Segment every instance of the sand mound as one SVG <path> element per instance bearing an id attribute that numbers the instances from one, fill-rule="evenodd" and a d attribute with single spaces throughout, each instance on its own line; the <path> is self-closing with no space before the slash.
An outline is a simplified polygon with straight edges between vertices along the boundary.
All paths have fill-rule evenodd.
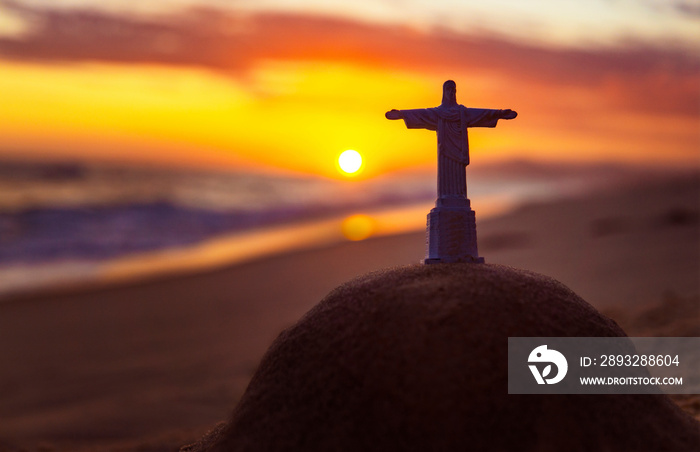
<path id="1" fill-rule="evenodd" d="M 623 330 L 557 281 L 537 274 L 496 265 L 453 264 L 405 267 L 367 275 L 338 287 L 291 328 L 282 333 L 268 351 L 227 426 L 215 430 L 198 444 L 183 449 L 193 451 L 344 450 L 517 450 L 521 451 L 596 450 L 699 450 L 700 430 L 697 423 L 662 395 L 507 395 L 507 336 L 624 336 Z"/>

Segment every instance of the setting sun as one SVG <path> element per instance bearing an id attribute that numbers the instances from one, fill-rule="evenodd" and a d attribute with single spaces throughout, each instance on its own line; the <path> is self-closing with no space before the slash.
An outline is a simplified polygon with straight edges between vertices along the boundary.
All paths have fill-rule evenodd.
<path id="1" fill-rule="evenodd" d="M 363 162 L 362 156 L 356 151 L 352 150 L 347 150 L 340 155 L 338 159 L 338 164 L 340 168 L 344 173 L 349 174 L 355 174 L 361 169 Z"/>

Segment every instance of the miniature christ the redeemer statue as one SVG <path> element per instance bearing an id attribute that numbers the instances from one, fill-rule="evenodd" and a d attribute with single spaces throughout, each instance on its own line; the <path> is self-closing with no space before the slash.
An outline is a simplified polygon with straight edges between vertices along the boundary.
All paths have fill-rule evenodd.
<path id="1" fill-rule="evenodd" d="M 439 263 L 468 262 L 483 263 L 484 259 L 478 255 L 476 232 L 475 212 L 471 209 L 466 188 L 466 167 L 469 163 L 469 151 L 467 127 L 495 127 L 499 119 L 514 119 L 518 114 L 511 109 L 501 110 L 468 108 L 456 102 L 456 85 L 454 81 L 449 80 L 444 83 L 442 104 L 436 108 L 401 110 L 393 109 L 385 114 L 386 118 L 391 120 L 404 119 L 407 128 L 421 128 L 437 131 L 438 147 L 438 196 L 435 207 L 430 211 L 427 221 L 428 248 L 425 264 Z"/>

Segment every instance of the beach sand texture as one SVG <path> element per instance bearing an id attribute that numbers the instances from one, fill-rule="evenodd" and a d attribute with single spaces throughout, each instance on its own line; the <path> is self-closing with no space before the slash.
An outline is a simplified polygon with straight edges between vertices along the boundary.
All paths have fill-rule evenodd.
<path id="1" fill-rule="evenodd" d="M 360 274 L 392 266 L 416 263 L 424 254 L 424 233 L 411 233 L 302 251 L 197 274 L 15 297 L 0 304 L 0 391 L 0 450 L 42 447 L 49 450 L 172 450 L 196 440 L 220 420 L 226 419 L 242 394 L 263 353 L 281 330 L 291 325 L 335 287 Z M 664 182 L 650 181 L 642 185 L 581 198 L 521 208 L 507 216 L 479 223 L 477 211 L 480 252 L 488 261 L 534 271 L 558 279 L 591 304 L 611 316 L 631 335 L 700 336 L 698 203 L 700 187 L 697 176 Z M 685 409 L 698 417 L 700 402 L 695 396 L 675 398 Z"/>
<path id="2" fill-rule="evenodd" d="M 700 446 L 700 424 L 661 394 L 571 395 L 540 395 L 508 394 L 508 337 L 625 337 L 621 328 L 556 280 L 534 273 L 493 264 L 414 265 L 365 274 L 335 289 L 293 326 L 282 333 L 268 350 L 230 420 L 215 442 L 212 437 L 183 452 L 208 452 L 278 450 L 356 451 L 495 450 L 541 451 L 546 450 L 594 451 L 599 450 L 632 451 L 655 450 L 696 451 Z"/>

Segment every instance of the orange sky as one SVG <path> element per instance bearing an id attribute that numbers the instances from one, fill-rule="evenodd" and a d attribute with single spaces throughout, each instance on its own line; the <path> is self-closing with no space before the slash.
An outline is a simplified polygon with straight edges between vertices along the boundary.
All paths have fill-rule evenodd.
<path id="1" fill-rule="evenodd" d="M 470 134 L 473 163 L 514 158 L 566 161 L 617 161 L 647 164 L 690 165 L 700 164 L 700 59 L 680 47 L 636 43 L 607 48 L 553 47 L 495 37 L 422 30 L 399 25 L 365 23 L 347 19 L 284 13 L 237 14 L 212 10 L 160 20 L 112 15 L 104 12 L 41 12 L 46 16 L 31 32 L 0 38 L 0 151 L 3 155 L 131 161 L 158 164 L 284 169 L 340 178 L 334 161 L 342 151 L 353 148 L 364 155 L 366 177 L 394 170 L 435 164 L 435 133 L 406 129 L 402 122 L 384 120 L 384 111 L 393 108 L 419 108 L 439 105 L 443 80 L 450 78 L 457 82 L 459 103 L 476 108 L 513 108 L 520 113 L 515 121 L 501 121 L 496 129 L 473 129 Z"/>

